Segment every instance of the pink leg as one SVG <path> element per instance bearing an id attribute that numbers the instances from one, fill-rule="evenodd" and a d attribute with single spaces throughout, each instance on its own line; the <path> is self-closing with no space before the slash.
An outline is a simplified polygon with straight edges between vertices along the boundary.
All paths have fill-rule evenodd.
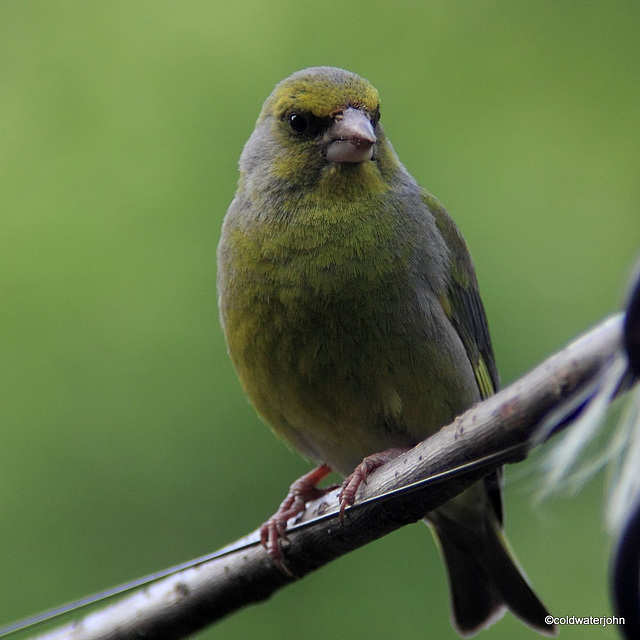
<path id="1" fill-rule="evenodd" d="M 391 448 L 381 452 L 373 454 L 364 458 L 362 462 L 358 465 L 351 475 L 344 480 L 341 491 L 339 495 L 340 511 L 340 517 L 342 520 L 346 508 L 354 503 L 357 491 L 362 483 L 366 484 L 367 478 L 374 470 L 409 450 L 411 448 L 407 447 L 405 448 Z"/>
<path id="2" fill-rule="evenodd" d="M 260 527 L 261 544 L 267 550 L 268 554 L 279 569 L 284 573 L 293 577 L 293 575 L 284 564 L 282 551 L 280 545 L 280 540 L 287 540 L 286 531 L 286 525 L 288 520 L 303 513 L 307 502 L 320 497 L 330 490 L 336 488 L 320 489 L 315 486 L 330 473 L 331 469 L 328 465 L 324 464 L 301 477 L 292 484 L 286 497 L 282 502 L 274 515 Z"/>

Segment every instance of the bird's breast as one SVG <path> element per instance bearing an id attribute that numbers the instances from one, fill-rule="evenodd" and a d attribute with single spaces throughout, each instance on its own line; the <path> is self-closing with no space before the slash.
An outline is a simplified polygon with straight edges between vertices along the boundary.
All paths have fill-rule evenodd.
<path id="1" fill-rule="evenodd" d="M 459 353 L 446 354 L 433 336 L 450 329 L 412 272 L 412 245 L 406 241 L 406 231 L 391 214 L 371 217 L 370 212 L 311 210 L 295 221 L 283 219 L 272 220 L 270 225 L 227 227 L 220 255 L 221 280 L 220 295 L 221 312 L 230 354 L 249 399 L 270 427 L 306 456 L 348 473 L 362 456 L 394 446 L 408 446 L 418 441 L 428 430 L 446 423 L 456 412 L 451 383 L 460 373 L 439 375 L 439 370 L 458 366 Z"/>

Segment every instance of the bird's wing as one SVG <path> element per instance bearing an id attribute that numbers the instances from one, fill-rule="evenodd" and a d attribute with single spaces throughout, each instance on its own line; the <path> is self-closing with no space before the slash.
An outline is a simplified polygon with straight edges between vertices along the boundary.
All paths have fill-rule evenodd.
<path id="1" fill-rule="evenodd" d="M 482 399 L 486 399 L 499 389 L 499 376 L 492 347 L 485 311 L 480 297 L 478 284 L 472 260 L 465 241 L 451 217 L 437 199 L 424 191 L 422 197 L 424 203 L 434 216 L 436 224 L 450 252 L 451 268 L 451 277 L 448 288 L 440 295 L 440 301 L 447 316 L 460 337 L 474 371 Z M 501 468 L 495 473 L 487 477 L 485 482 L 498 519 L 502 524 L 503 514 L 501 491 Z"/>
<path id="2" fill-rule="evenodd" d="M 441 296 L 441 303 L 446 314 L 459 335 L 472 365 L 483 400 L 493 394 L 499 387 L 499 376 L 495 362 L 487 321 L 471 257 L 464 239 L 457 227 L 442 205 L 431 195 L 423 192 L 423 201 L 435 218 L 436 224 L 450 252 L 451 266 L 451 278 L 448 288 Z"/>

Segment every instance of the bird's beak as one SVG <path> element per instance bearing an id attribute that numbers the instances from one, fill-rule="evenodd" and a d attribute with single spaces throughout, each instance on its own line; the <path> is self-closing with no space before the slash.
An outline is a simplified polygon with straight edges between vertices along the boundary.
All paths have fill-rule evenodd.
<path id="1" fill-rule="evenodd" d="M 373 146 L 376 141 L 376 137 L 371 122 L 365 113 L 358 109 L 350 107 L 337 115 L 326 133 L 328 141 L 326 155 L 328 161 L 334 163 L 360 163 L 371 159 L 373 155 Z"/>

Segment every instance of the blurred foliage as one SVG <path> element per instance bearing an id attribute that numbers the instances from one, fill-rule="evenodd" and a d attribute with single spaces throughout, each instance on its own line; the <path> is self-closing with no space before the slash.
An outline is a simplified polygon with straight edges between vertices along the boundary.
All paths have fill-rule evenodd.
<path id="1" fill-rule="evenodd" d="M 640 7 L 635 3 L 463 1 L 325 2 L 315 5 L 284 0 L 221 2 L 60 2 L 6 0 L 0 4 L 0 243 L 2 438 L 0 462 L 0 624 L 215 549 L 254 528 L 275 509 L 290 482 L 309 467 L 262 426 L 244 398 L 227 358 L 216 310 L 215 251 L 221 220 L 235 190 L 237 159 L 263 101 L 275 83 L 293 71 L 316 63 L 341 66 L 370 78 L 381 92 L 385 127 L 403 162 L 421 183 L 445 203 L 466 236 L 474 256 L 504 382 L 509 382 L 620 305 L 627 273 L 640 245 L 640 90 L 638 82 Z M 417 524 L 355 553 L 278 594 L 271 602 L 237 613 L 201 638 L 354 637 L 451 638 L 444 571 L 427 531 Z M 606 581 L 609 546 L 601 521 L 601 489 L 594 485 L 574 500 L 532 505 L 538 481 L 531 463 L 512 469 L 506 492 L 509 539 L 542 598 L 556 615 L 605 615 L 610 612 Z M 509 615 L 481 637 L 489 639 L 537 637 Z M 613 628 L 565 627 L 562 638 L 615 638 Z"/>

